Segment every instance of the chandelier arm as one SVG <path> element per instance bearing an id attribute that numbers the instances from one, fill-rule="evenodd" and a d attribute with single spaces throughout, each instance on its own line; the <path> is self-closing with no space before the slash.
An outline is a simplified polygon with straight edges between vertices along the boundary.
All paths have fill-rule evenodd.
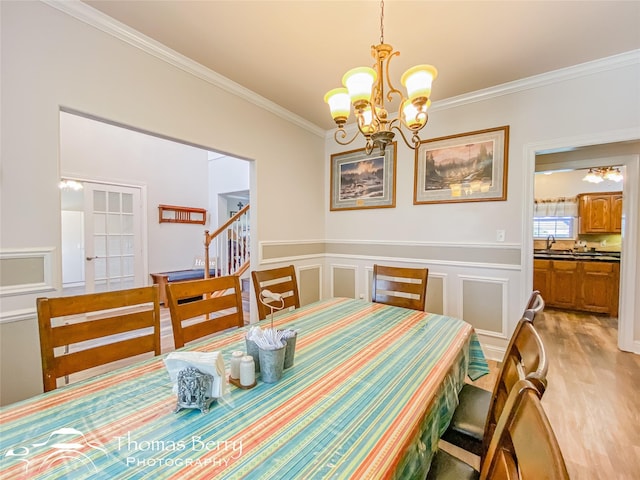
<path id="1" fill-rule="evenodd" d="M 338 128 L 334 133 L 334 139 L 338 144 L 343 145 L 347 145 L 352 143 L 357 137 L 359 132 L 355 132 L 354 136 L 349 140 L 347 141 L 342 141 L 341 139 L 345 139 L 347 135 L 346 130 L 343 129 L 345 128 Z M 340 138 L 339 137 L 340 134 Z"/>
<path id="2" fill-rule="evenodd" d="M 397 130 L 400 134 L 403 140 L 408 147 L 414 150 L 416 150 L 419 145 L 421 141 L 417 133 L 413 132 L 411 140 L 411 144 L 405 135 L 403 130 L 398 126 L 396 125 L 392 125 L 394 126 L 391 126 L 390 130 Z"/>
<path id="3" fill-rule="evenodd" d="M 389 74 L 390 68 L 390 62 L 393 57 L 398 55 L 401 53 L 398 51 L 394 51 L 386 58 L 385 65 L 385 75 L 387 83 L 389 90 L 386 95 L 387 100 L 390 102 L 393 100 L 392 94 L 395 94 L 399 96 L 401 105 L 405 99 L 401 91 L 400 91 L 394 87 L 391 81 L 390 72 Z"/>
<path id="4" fill-rule="evenodd" d="M 372 152 L 375 146 L 370 136 L 367 136 L 366 141 L 365 147 L 365 151 L 366 155 L 370 155 Z"/>

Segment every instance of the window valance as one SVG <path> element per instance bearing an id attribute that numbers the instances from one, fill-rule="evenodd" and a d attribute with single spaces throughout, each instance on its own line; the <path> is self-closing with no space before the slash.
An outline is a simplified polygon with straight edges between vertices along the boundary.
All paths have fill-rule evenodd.
<path id="1" fill-rule="evenodd" d="M 578 217 L 578 202 L 577 197 L 557 197 L 559 198 L 547 199 L 535 199 L 534 204 L 534 217 Z"/>

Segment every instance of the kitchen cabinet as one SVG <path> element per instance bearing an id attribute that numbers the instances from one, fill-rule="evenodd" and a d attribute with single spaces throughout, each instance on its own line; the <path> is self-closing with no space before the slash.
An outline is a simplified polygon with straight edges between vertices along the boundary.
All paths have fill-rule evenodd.
<path id="1" fill-rule="evenodd" d="M 552 302 L 556 307 L 565 308 L 576 308 L 577 302 L 577 288 L 579 284 L 579 261 L 552 261 L 553 267 L 551 271 L 550 282 L 550 292 L 552 292 Z"/>
<path id="2" fill-rule="evenodd" d="M 593 312 L 604 313 L 608 314 L 612 311 L 617 312 L 618 308 L 618 264 L 606 262 L 583 262 L 582 268 L 581 293 L 582 304 L 580 305 L 581 309 Z M 611 280 L 615 278 L 615 283 Z"/>
<path id="3" fill-rule="evenodd" d="M 546 304 L 550 307 L 599 313 L 604 313 L 613 317 L 617 316 L 618 308 L 619 280 L 619 263 L 615 262 L 568 260 L 548 260 L 534 259 L 534 272 L 533 285 L 535 290 L 539 290 L 544 299 Z"/>
<path id="4" fill-rule="evenodd" d="M 546 303 L 548 303 L 550 299 L 551 287 L 551 274 L 552 264 L 551 260 L 538 260 L 534 260 L 533 279 L 534 290 L 538 290 L 542 296 Z"/>
<path id="5" fill-rule="evenodd" d="M 622 192 L 606 192 L 604 193 L 591 193 L 578 195 L 579 207 L 579 230 L 580 234 L 598 233 L 621 233 L 622 205 Z"/>

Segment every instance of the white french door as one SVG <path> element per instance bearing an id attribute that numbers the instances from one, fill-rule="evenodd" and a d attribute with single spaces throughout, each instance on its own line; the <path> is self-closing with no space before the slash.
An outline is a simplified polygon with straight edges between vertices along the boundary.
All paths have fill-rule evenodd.
<path id="1" fill-rule="evenodd" d="M 141 212 L 141 188 L 84 182 L 85 252 L 85 289 L 86 293 L 120 290 L 144 285 L 144 273 Z"/>

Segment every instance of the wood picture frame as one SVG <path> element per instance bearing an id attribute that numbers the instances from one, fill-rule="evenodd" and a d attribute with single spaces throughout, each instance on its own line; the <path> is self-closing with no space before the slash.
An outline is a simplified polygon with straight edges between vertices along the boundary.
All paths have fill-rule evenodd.
<path id="1" fill-rule="evenodd" d="M 421 141 L 415 152 L 414 183 L 414 204 L 428 204 L 489 201 L 504 201 L 507 197 L 507 188 L 509 125 Z"/>
<path id="2" fill-rule="evenodd" d="M 330 196 L 330 211 L 395 207 L 396 197 L 396 158 L 397 146 L 395 141 L 386 147 L 384 154 L 378 152 L 367 155 L 364 148 L 331 155 Z"/>

